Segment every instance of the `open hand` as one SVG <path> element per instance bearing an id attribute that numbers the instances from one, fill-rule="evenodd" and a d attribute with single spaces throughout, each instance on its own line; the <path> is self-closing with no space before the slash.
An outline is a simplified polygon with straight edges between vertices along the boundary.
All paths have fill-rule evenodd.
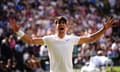
<path id="1" fill-rule="evenodd" d="M 113 23 L 114 25 L 115 20 L 113 18 L 109 17 L 108 17 L 107 21 L 103 24 L 106 30 L 111 27 L 112 27 Z"/>
<path id="2" fill-rule="evenodd" d="M 15 32 L 16 32 L 20 29 L 19 28 L 16 24 L 16 23 L 15 19 L 11 18 L 9 18 L 10 28 Z"/>

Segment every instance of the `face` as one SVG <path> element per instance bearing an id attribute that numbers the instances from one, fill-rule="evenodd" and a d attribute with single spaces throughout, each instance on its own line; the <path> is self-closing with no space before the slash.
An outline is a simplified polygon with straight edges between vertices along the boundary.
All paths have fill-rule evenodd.
<path id="1" fill-rule="evenodd" d="M 65 33 L 67 28 L 66 25 L 67 24 L 63 21 L 61 21 L 60 24 L 57 24 L 57 29 L 58 33 Z"/>

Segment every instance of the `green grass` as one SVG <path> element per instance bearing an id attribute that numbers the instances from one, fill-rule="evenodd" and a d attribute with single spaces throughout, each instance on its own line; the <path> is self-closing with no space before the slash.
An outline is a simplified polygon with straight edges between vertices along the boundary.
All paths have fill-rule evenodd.
<path id="1" fill-rule="evenodd" d="M 111 68 L 109 67 L 107 67 L 107 71 L 105 72 L 115 72 L 120 72 L 120 66 L 115 66 L 117 67 L 113 67 L 112 70 L 112 71 L 111 70 Z M 80 69 L 74 69 L 74 72 L 80 72 Z"/>
<path id="2" fill-rule="evenodd" d="M 112 72 L 120 72 L 120 66 L 118 67 L 114 67 L 112 68 Z M 107 68 L 107 72 L 111 72 L 111 69 L 109 68 Z"/>

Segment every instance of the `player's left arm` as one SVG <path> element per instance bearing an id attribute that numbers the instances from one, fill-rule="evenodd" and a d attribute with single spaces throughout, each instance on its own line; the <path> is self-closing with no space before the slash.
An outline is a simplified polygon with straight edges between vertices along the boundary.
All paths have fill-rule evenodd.
<path id="1" fill-rule="evenodd" d="M 78 44 L 89 43 L 89 42 L 93 42 L 100 38 L 105 32 L 108 28 L 112 27 L 113 22 L 114 24 L 114 19 L 112 18 L 108 18 L 107 22 L 104 24 L 103 23 L 103 27 L 98 31 L 94 33 L 89 35 L 90 36 L 84 36 L 80 37 L 80 41 L 79 39 Z"/>

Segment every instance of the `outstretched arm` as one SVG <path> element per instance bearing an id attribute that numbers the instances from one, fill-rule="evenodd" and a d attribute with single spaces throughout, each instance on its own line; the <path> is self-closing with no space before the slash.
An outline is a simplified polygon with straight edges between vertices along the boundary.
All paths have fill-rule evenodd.
<path id="1" fill-rule="evenodd" d="M 43 40 L 41 38 L 37 39 L 39 38 L 35 39 L 27 35 L 23 32 L 19 30 L 19 28 L 16 24 L 16 23 L 15 19 L 10 18 L 9 20 L 10 26 L 11 29 L 20 37 L 21 37 L 22 40 L 30 44 L 40 44 L 40 45 L 44 44 Z"/>
<path id="2" fill-rule="evenodd" d="M 109 18 L 107 22 L 105 23 L 107 24 L 103 24 L 103 26 L 100 30 L 95 33 L 91 34 L 88 36 L 84 36 L 80 37 L 80 39 L 78 43 L 78 44 L 87 43 L 95 41 L 101 37 L 105 32 L 108 28 L 112 27 L 113 22 L 114 24 L 114 19 L 113 18 Z"/>

